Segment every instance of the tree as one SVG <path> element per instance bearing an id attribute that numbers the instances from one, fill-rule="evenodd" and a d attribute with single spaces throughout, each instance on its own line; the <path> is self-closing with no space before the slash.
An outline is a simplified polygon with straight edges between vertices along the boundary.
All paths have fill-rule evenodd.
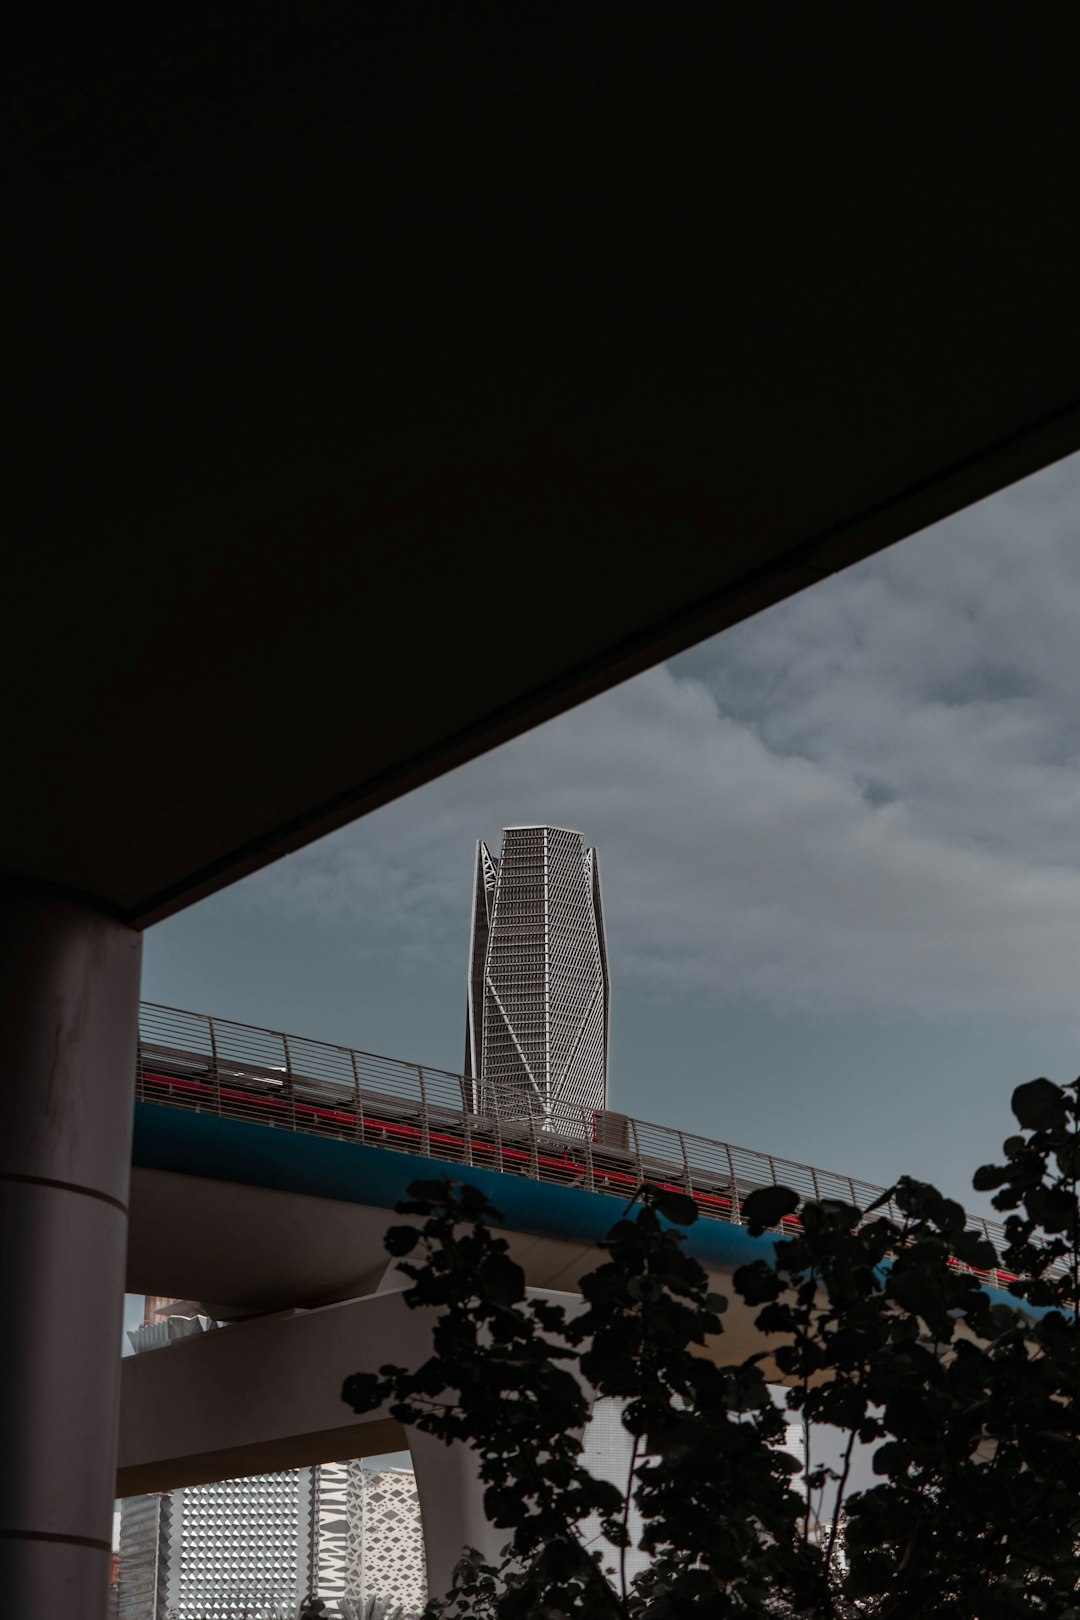
<path id="1" fill-rule="evenodd" d="M 779 1232 L 774 1255 L 737 1270 L 732 1281 L 771 1348 L 728 1366 L 702 1353 L 722 1333 L 725 1304 L 682 1242 L 698 1211 L 689 1197 L 646 1185 L 606 1237 L 603 1263 L 582 1281 L 583 1308 L 575 1314 L 526 1293 L 524 1276 L 491 1226 L 500 1216 L 474 1187 L 451 1180 L 415 1182 L 400 1209 L 420 1223 L 390 1229 L 386 1246 L 410 1281 L 407 1304 L 436 1311 L 431 1359 L 415 1370 L 391 1366 L 346 1380 L 342 1397 L 359 1413 L 387 1402 L 398 1420 L 477 1450 L 488 1518 L 508 1536 L 497 1567 L 465 1550 L 452 1593 L 427 1612 L 480 1620 L 616 1620 L 743 1616 L 997 1620 L 1015 1616 L 1080 1617 L 1080 1318 L 1080 1082 L 1065 1088 L 1037 1079 L 1013 1093 L 1019 1132 L 1004 1143 L 1004 1163 L 979 1169 L 974 1181 L 1007 1216 L 1004 1254 L 966 1228 L 963 1208 L 931 1186 L 905 1177 L 869 1210 L 827 1200 L 810 1203 L 782 1186 L 752 1192 L 741 1208 L 751 1233 Z M 581 1461 L 590 1392 L 620 1399 L 633 1457 L 623 1490 L 592 1476 Z M 785 1382 L 787 1411 L 840 1429 L 847 1438 L 839 1467 L 801 1466 L 783 1449 L 785 1418 L 769 1391 L 775 1377 Z M 849 1467 L 856 1441 L 874 1443 L 875 1486 L 853 1492 Z M 650 1566 L 631 1581 L 625 1573 L 633 1501 Z M 1003 1266 L 1016 1275 L 1005 1303 L 986 1290 L 979 1275 Z M 606 1565 L 594 1542 L 597 1522 L 614 1553 Z"/>

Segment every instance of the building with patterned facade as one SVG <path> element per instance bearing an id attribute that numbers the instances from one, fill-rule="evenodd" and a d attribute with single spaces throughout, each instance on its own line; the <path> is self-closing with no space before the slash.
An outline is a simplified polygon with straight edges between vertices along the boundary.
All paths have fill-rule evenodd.
<path id="1" fill-rule="evenodd" d="M 316 1493 L 312 1549 L 312 1589 L 329 1602 L 345 1600 L 356 1606 L 387 1600 L 411 1614 L 422 1609 L 428 1596 L 419 1501 L 413 1471 L 404 1468 L 370 1469 L 358 1461 L 325 1464 L 314 1469 Z"/>
<path id="2" fill-rule="evenodd" d="M 331 1617 L 401 1611 L 415 1616 L 426 1602 L 426 1578 L 418 1498 L 413 1473 L 406 1469 L 373 1470 L 354 1460 L 178 1489 L 164 1495 L 129 1498 L 122 1502 L 117 1610 L 120 1620 L 220 1620 L 291 1614 L 302 1597 L 314 1592 L 327 1602 Z"/>
<path id="3" fill-rule="evenodd" d="M 582 1114 L 606 1107 L 610 993 L 597 854 L 577 832 L 546 825 L 505 828 L 501 853 L 496 857 L 482 840 L 477 845 L 468 987 L 465 1072 L 472 1080 L 475 1111 L 533 1118 L 545 1128 L 581 1130 Z"/>

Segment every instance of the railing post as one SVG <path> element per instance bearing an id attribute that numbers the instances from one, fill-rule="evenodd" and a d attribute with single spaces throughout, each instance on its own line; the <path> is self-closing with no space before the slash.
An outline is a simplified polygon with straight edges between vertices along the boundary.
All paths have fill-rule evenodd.
<path id="1" fill-rule="evenodd" d="M 811 1180 L 814 1192 L 815 1200 L 820 1201 L 821 1195 L 816 1168 L 810 1167 Z"/>
<path id="2" fill-rule="evenodd" d="M 463 1118 L 464 1163 L 471 1168 L 474 1162 L 473 1157 L 471 1115 L 466 1113 Z"/>
<path id="3" fill-rule="evenodd" d="M 688 1196 L 693 1197 L 693 1186 L 684 1134 L 681 1129 L 677 1131 L 683 1165 L 684 1183 Z"/>
<path id="4" fill-rule="evenodd" d="M 991 1247 L 994 1254 L 994 1263 L 992 1268 L 995 1272 L 1000 1269 L 1000 1256 L 996 1244 L 991 1236 L 990 1229 L 990 1224 L 986 1218 L 980 1218 L 980 1222 L 984 1237 Z"/>
<path id="5" fill-rule="evenodd" d="M 421 1107 L 421 1142 L 422 1156 L 430 1158 L 430 1125 L 427 1106 L 426 1086 L 423 1066 L 417 1066 L 417 1072 L 419 1080 Z"/>
<path id="6" fill-rule="evenodd" d="M 539 1181 L 538 1147 L 535 1116 L 530 1111 L 528 1116 L 530 1147 L 529 1166 L 529 1178 Z"/>
<path id="7" fill-rule="evenodd" d="M 292 1130 L 296 1132 L 296 1103 L 292 1072 L 291 1057 L 288 1036 L 282 1032 L 281 1036 L 285 1058 L 287 1095 L 289 1100 L 289 1116 Z"/>
<path id="8" fill-rule="evenodd" d="M 497 1159 L 497 1167 L 500 1172 L 504 1171 L 503 1148 L 503 1140 L 501 1130 L 501 1116 L 497 1107 L 492 1116 L 494 1124 L 495 1148 Z"/>
<path id="9" fill-rule="evenodd" d="M 583 1135 L 585 1147 L 586 1181 L 586 1188 L 590 1191 L 595 1191 L 595 1184 L 592 1149 L 593 1145 L 587 1112 L 583 1109 Z"/>
<path id="10" fill-rule="evenodd" d="M 741 1214 L 737 1176 L 735 1168 L 730 1144 L 724 1142 L 724 1148 L 729 1168 L 730 1184 L 730 1207 L 729 1218 L 733 1223 L 741 1224 Z"/>
<path id="11" fill-rule="evenodd" d="M 362 1091 L 355 1051 L 348 1048 L 354 1081 L 354 1097 L 356 1138 L 359 1142 L 363 1142 L 364 1136 L 364 1113 Z"/>
<path id="12" fill-rule="evenodd" d="M 211 1050 L 211 1079 L 217 1116 L 221 1117 L 221 1089 L 216 1040 L 216 1031 L 213 1017 L 208 1015 L 207 1020 Z"/>
<path id="13" fill-rule="evenodd" d="M 645 1178 L 636 1121 L 632 1117 L 629 1121 L 631 1135 L 633 1140 L 633 1151 L 635 1164 L 637 1184 L 641 1187 Z"/>

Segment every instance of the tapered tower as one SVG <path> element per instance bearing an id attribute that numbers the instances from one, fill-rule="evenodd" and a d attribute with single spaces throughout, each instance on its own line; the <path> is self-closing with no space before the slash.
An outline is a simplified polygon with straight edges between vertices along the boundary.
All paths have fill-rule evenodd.
<path id="1" fill-rule="evenodd" d="M 606 1107 L 609 1024 L 609 984 L 597 856 L 576 832 L 550 826 L 505 828 L 501 854 L 496 858 L 482 841 L 477 845 L 468 994 L 465 1071 L 474 1078 L 474 1108 L 508 1117 L 533 1117 L 547 1128 L 582 1126 L 582 1114 Z"/>

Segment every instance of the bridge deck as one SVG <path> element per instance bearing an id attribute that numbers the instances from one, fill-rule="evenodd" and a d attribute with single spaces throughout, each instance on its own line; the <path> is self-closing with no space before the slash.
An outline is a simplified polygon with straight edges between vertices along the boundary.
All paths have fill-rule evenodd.
<path id="1" fill-rule="evenodd" d="M 883 1188 L 850 1177 L 616 1113 L 564 1108 L 551 1120 L 473 1111 L 470 1077 L 198 1014 L 144 1003 L 141 1009 L 135 1167 L 391 1209 L 412 1178 L 465 1168 L 479 1181 L 516 1231 L 592 1245 L 616 1216 L 613 1200 L 625 1205 L 645 1179 L 688 1193 L 701 1215 L 694 1244 L 705 1258 L 726 1245 L 706 1235 L 704 1223 L 741 1227 L 743 1199 L 762 1185 L 784 1184 L 807 1198 L 837 1198 L 864 1209 L 882 1197 Z M 973 1217 L 968 1224 L 1001 1250 L 1004 1232 L 1000 1224 Z M 183 1128 L 172 1110 L 204 1117 L 203 1128 Z M 1012 1275 L 998 1269 L 987 1280 L 1005 1286 Z M 281 1131 L 308 1142 L 285 1147 Z M 885 1211 L 900 1221 L 900 1212 L 887 1202 Z M 539 1184 L 531 1195 L 521 1183 Z"/>

